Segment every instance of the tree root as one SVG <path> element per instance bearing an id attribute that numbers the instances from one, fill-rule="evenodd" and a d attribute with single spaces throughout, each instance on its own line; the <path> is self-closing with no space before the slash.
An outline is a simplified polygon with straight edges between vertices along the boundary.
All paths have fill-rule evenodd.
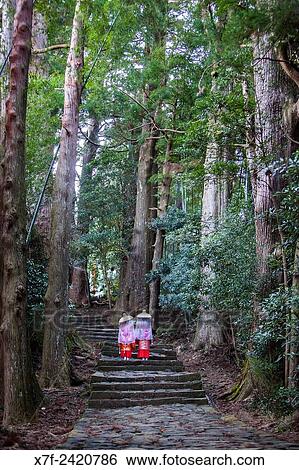
<path id="1" fill-rule="evenodd" d="M 241 401 L 247 398 L 252 394 L 254 390 L 254 386 L 251 368 L 250 367 L 250 362 L 247 358 L 243 367 L 241 378 L 238 383 L 234 385 L 232 389 L 219 397 L 231 402 Z"/>

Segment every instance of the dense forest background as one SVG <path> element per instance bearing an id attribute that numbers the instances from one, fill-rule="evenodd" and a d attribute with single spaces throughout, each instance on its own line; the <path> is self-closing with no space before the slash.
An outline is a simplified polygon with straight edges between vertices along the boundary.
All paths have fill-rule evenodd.
<path id="1" fill-rule="evenodd" d="M 255 394 L 257 406 L 264 411 L 290 415 L 298 409 L 299 295 L 299 126 L 298 96 L 299 78 L 299 9 L 297 0 L 188 0 L 122 0 L 40 0 L 34 1 L 31 62 L 29 66 L 31 28 L 26 30 L 28 37 L 22 44 L 22 28 L 15 29 L 12 48 L 13 19 L 17 3 L 16 21 L 31 23 L 33 1 L 1 0 L 1 23 L 0 132 L 1 136 L 0 211 L 1 218 L 0 313 L 0 402 L 4 407 L 4 425 L 25 421 L 40 401 L 43 387 L 62 386 L 69 382 L 68 343 L 64 326 L 70 310 L 105 302 L 108 310 L 136 312 L 148 308 L 159 332 L 159 318 L 168 313 L 183 320 L 181 329 L 190 331 L 195 349 L 229 348 L 240 370 L 240 380 L 226 397 L 236 401 Z M 42 364 L 36 381 L 30 348 L 42 350 Z M 163 334 L 179 335 L 176 325 Z M 21 49 L 23 63 L 19 63 L 18 44 Z"/>

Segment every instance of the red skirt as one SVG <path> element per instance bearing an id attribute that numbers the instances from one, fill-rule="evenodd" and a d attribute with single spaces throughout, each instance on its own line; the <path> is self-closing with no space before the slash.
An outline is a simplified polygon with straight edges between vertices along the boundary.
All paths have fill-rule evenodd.
<path id="1" fill-rule="evenodd" d="M 148 359 L 150 356 L 150 341 L 148 340 L 139 340 L 138 355 L 137 354 L 138 359 L 144 359 L 142 358 Z"/>
<path id="2" fill-rule="evenodd" d="M 132 343 L 127 345 L 122 343 L 119 345 L 120 351 L 120 357 L 123 358 L 131 358 L 132 356 L 132 352 L 134 348 L 134 344 Z"/>

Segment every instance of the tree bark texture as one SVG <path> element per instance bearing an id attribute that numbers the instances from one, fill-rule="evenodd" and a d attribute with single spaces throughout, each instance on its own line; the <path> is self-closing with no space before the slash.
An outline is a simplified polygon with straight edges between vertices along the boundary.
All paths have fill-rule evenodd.
<path id="1" fill-rule="evenodd" d="M 221 160 L 226 161 L 228 158 L 228 151 L 226 147 L 221 148 L 215 137 L 217 128 L 217 117 L 211 115 L 210 120 L 210 128 L 211 138 L 207 146 L 205 164 L 205 176 L 202 200 L 201 229 L 201 242 L 203 246 L 211 235 L 215 234 L 219 220 L 224 216 L 228 202 L 228 182 L 225 175 L 221 176 L 213 174 L 213 166 Z M 201 302 L 199 316 L 194 341 L 195 348 L 218 346 L 224 343 L 224 325 L 219 313 L 211 308 L 209 293 L 205 293 L 201 295 Z M 214 273 L 211 264 L 206 264 L 201 267 L 202 274 L 205 284 L 209 284 L 209 280 L 213 279 Z M 217 84 L 214 72 L 212 74 L 212 92 L 217 90 Z"/>
<path id="2" fill-rule="evenodd" d="M 41 50 L 46 49 L 47 45 L 48 45 L 47 28 L 46 22 L 43 14 L 35 10 L 33 15 L 32 38 L 32 50 Z M 38 75 L 43 77 L 47 77 L 48 73 L 48 69 L 46 60 L 44 54 L 33 54 L 32 57 L 30 67 L 30 72 Z"/>
<path id="3" fill-rule="evenodd" d="M 3 256 L 2 261 L 2 280 L 0 293 L 1 299 L 1 337 L 3 348 L 4 372 L 4 426 L 23 422 L 32 416 L 42 396 L 32 369 L 31 357 L 26 320 L 26 247 L 25 242 L 26 226 L 25 157 L 25 129 L 29 62 L 31 51 L 31 33 L 33 0 L 18 0 L 14 24 L 13 41 L 13 47 L 10 57 L 9 95 L 6 104 L 4 155 L 1 165 L 2 169 L 1 188 L 1 244 Z"/>
<path id="4" fill-rule="evenodd" d="M 82 167 L 82 171 L 80 183 L 80 190 L 78 204 L 78 213 L 77 236 L 81 236 L 89 233 L 90 218 L 88 214 L 88 209 L 85 200 L 86 187 L 92 176 L 92 168 L 90 164 L 96 155 L 97 146 L 93 142 L 97 143 L 99 128 L 99 122 L 97 118 L 91 116 L 89 124 L 88 135 L 89 140 L 86 142 L 85 149 L 83 156 Z M 72 282 L 69 293 L 70 300 L 78 307 L 86 306 L 90 305 L 90 293 L 87 268 L 88 259 L 84 258 L 75 261 L 73 266 L 72 277 Z"/>
<path id="5" fill-rule="evenodd" d="M 159 192 L 159 198 L 157 212 L 157 218 L 161 218 L 165 216 L 167 211 L 170 195 L 171 185 L 174 175 L 182 171 L 182 168 L 180 164 L 170 162 L 172 146 L 172 142 L 170 139 L 167 144 L 166 157 L 163 167 L 163 177 Z M 149 312 L 152 316 L 154 320 L 155 327 L 157 327 L 159 322 L 158 316 L 159 308 L 160 282 L 160 278 L 156 277 L 150 284 L 149 289 L 150 289 Z M 158 228 L 156 232 L 153 257 L 152 262 L 152 270 L 157 270 L 163 256 L 164 240 L 164 231 Z"/>
<path id="6" fill-rule="evenodd" d="M 14 16 L 16 8 L 16 0 L 3 0 L 2 5 L 2 16 L 1 35 L 0 58 L 0 67 L 3 64 L 11 48 L 12 42 L 13 28 L 13 24 Z M 0 107 L 1 105 L 0 114 L 0 145 L 1 147 L 4 136 L 5 118 L 5 104 L 7 96 L 8 88 L 8 67 L 9 63 L 8 61 L 6 66 L 0 79 Z"/>
<path id="7" fill-rule="evenodd" d="M 79 114 L 79 108 L 82 86 L 83 48 L 83 21 L 81 9 L 81 1 L 77 0 L 73 24 L 71 42 L 65 76 L 65 93 L 64 110 L 60 143 L 61 145 L 54 186 L 51 220 L 51 232 L 49 268 L 49 278 L 48 287 L 45 298 L 45 326 L 41 383 L 46 387 L 52 387 L 67 384 L 69 379 L 67 358 L 65 344 L 65 322 L 68 310 L 69 249 L 71 234 L 72 216 L 75 193 L 76 160 Z"/>
<path id="8" fill-rule="evenodd" d="M 277 172 L 274 176 L 270 165 L 281 160 L 286 161 L 291 152 L 291 143 L 285 135 L 291 135 L 294 123 L 292 115 L 295 101 L 295 88 L 290 79 L 284 74 L 280 65 L 275 59 L 277 58 L 273 47 L 267 34 L 257 34 L 254 40 L 254 82 L 256 103 L 255 126 L 256 150 L 256 161 L 251 170 L 254 202 L 256 236 L 257 270 L 261 288 L 261 294 L 266 295 L 271 289 L 273 282 L 269 265 L 269 257 L 273 250 L 273 246 L 277 238 L 274 221 L 271 217 L 271 211 L 274 207 L 273 198 L 276 192 L 281 190 L 282 184 Z"/>
<path id="9" fill-rule="evenodd" d="M 137 186 L 137 180 L 136 169 L 139 157 L 137 148 L 132 141 L 129 145 L 129 155 L 131 164 L 127 169 L 124 175 L 122 187 L 122 192 L 124 195 L 123 222 L 122 229 L 122 238 L 124 246 L 124 252 L 121 263 L 119 275 L 119 295 L 115 304 L 115 310 L 123 310 L 125 302 L 126 278 L 128 263 L 128 253 L 131 245 L 135 214 Z M 138 137 L 135 131 L 132 135 L 132 138 Z"/>
<path id="10" fill-rule="evenodd" d="M 157 131 L 153 128 L 153 124 L 146 124 L 144 127 L 144 132 L 147 136 L 140 148 L 138 166 L 136 205 L 131 247 L 127 266 L 125 288 L 122 295 L 121 308 L 136 311 L 148 306 L 149 298 L 149 289 L 145 279 L 146 274 L 151 270 L 152 252 L 152 241 L 153 233 L 147 226 L 153 215 L 151 209 L 153 206 L 153 184 L 148 181 L 153 173 L 153 163 L 155 158 L 156 144 L 156 138 Z"/>
<path id="11" fill-rule="evenodd" d="M 156 189 L 154 184 L 149 181 L 158 168 L 155 161 L 156 151 L 156 143 L 160 132 L 155 124 L 161 108 L 161 101 L 156 102 L 156 110 L 151 112 L 151 116 L 146 115 L 143 126 L 142 133 L 144 137 L 144 142 L 140 147 L 138 164 L 136 206 L 131 245 L 127 263 L 124 287 L 120 300 L 116 303 L 124 310 L 137 311 L 149 306 L 149 286 L 146 280 L 146 276 L 150 271 L 152 266 L 153 248 L 155 239 L 153 231 L 147 226 L 154 215 L 153 211 L 157 204 Z M 146 5 L 149 9 L 147 40 L 145 47 L 145 54 L 147 62 L 151 60 L 155 48 L 161 48 L 165 51 L 166 44 L 168 13 L 168 1 L 163 2 L 159 0 Z M 160 85 L 148 83 L 144 91 L 144 103 L 145 107 L 150 103 L 151 93 L 159 87 L 165 87 L 167 76 L 160 76 Z M 155 21 L 159 16 L 159 22 Z"/>
<path id="12" fill-rule="evenodd" d="M 217 225 L 219 213 L 219 207 L 218 203 L 219 201 L 217 176 L 210 171 L 213 164 L 217 163 L 219 156 L 219 144 L 213 141 L 208 144 L 206 153 L 205 168 L 206 169 L 202 202 L 202 215 L 201 217 L 202 237 L 207 237 L 215 232 Z"/>
<path id="13" fill-rule="evenodd" d="M 221 317 L 218 312 L 211 309 L 203 310 L 200 315 L 198 321 L 197 330 L 194 342 L 195 349 L 202 348 L 207 351 L 213 347 L 222 345 L 224 342 L 224 326 Z"/>

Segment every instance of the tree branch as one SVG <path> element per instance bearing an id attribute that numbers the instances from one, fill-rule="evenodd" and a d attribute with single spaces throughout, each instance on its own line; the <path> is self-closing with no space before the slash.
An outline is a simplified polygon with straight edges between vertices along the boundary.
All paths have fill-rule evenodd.
<path id="1" fill-rule="evenodd" d="M 288 61 L 287 52 L 286 47 L 279 47 L 278 50 L 277 55 L 281 64 L 281 66 L 284 71 L 299 88 L 299 71 L 295 69 L 292 65 L 290 61 Z"/>
<path id="2" fill-rule="evenodd" d="M 69 44 L 57 44 L 55 45 L 49 46 L 45 48 L 40 49 L 36 49 L 31 52 L 34 54 L 41 54 L 49 52 L 54 50 L 63 49 L 69 48 Z"/>

